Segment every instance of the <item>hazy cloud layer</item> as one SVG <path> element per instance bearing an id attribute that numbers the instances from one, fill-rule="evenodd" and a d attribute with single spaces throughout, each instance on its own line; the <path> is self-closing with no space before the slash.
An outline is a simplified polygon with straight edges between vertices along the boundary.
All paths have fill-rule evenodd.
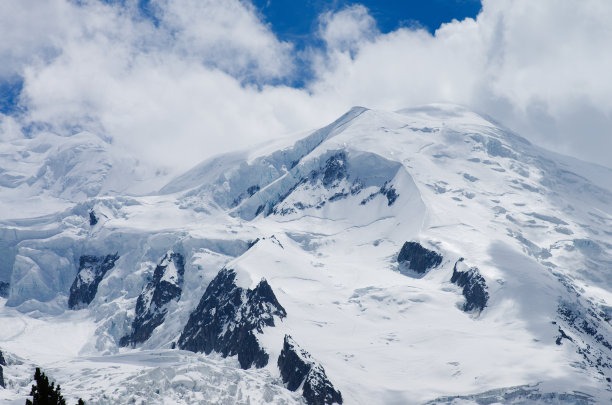
<path id="1" fill-rule="evenodd" d="M 468 19 L 443 25 L 433 36 L 423 30 L 404 28 L 382 35 L 365 7 L 357 6 L 320 16 L 319 37 L 327 46 L 306 52 L 316 75 L 302 90 L 278 84 L 294 76 L 295 53 L 292 44 L 280 41 L 248 2 L 233 0 L 157 0 L 152 2 L 155 23 L 139 14 L 136 0 L 110 5 L 96 1 L 40 0 L 4 0 L 0 12 L 1 59 L 0 77 L 24 77 L 21 105 L 25 111 L 18 116 L 1 118 L 0 138 L 21 136 L 21 126 L 41 128 L 68 135 L 86 128 L 141 157 L 182 171 L 212 154 L 274 138 L 282 134 L 322 126 L 354 105 L 393 110 L 428 102 L 455 102 L 488 114 L 540 145 L 612 167 L 612 79 L 612 53 L 607 51 L 612 40 L 612 3 L 606 0 L 543 1 L 517 0 L 484 1 L 482 11 L 476 20 Z"/>

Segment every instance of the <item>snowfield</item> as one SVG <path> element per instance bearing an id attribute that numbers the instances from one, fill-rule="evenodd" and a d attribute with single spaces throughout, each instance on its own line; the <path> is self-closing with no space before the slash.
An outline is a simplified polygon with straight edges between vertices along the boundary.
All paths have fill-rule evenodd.
<path id="1" fill-rule="evenodd" d="M 66 139 L 52 136 L 3 144 L 0 159 L 0 281 L 9 283 L 8 295 L 0 301 L 0 347 L 8 363 L 3 367 L 6 389 L 0 389 L 0 403 L 23 404 L 29 391 L 36 365 L 58 383 L 69 402 L 81 397 L 89 404 L 291 404 L 310 403 L 303 382 L 292 392 L 277 363 L 287 335 L 305 352 L 294 356 L 322 371 L 345 404 L 472 404 L 495 403 L 595 404 L 612 402 L 612 170 L 553 154 L 459 106 L 439 104 L 391 112 L 355 107 L 330 125 L 289 143 L 211 158 L 161 187 L 161 180 L 138 167 L 122 176 L 131 158 L 117 154 L 107 143 L 88 133 Z M 255 337 L 248 349 L 261 349 L 269 358 L 265 367 L 242 369 L 237 356 L 223 357 L 219 349 L 205 355 L 176 347 L 202 297 L 218 304 L 197 323 L 219 339 L 236 329 Z M 132 332 L 137 299 L 146 289 L 150 306 L 155 269 L 159 265 L 167 266 L 160 280 L 181 287 L 179 297 L 164 300 L 165 318 L 145 342 L 121 347 L 119 340 Z M 397 260 L 405 241 L 441 255 L 440 263 L 416 273 Z M 93 272 L 78 267 L 82 256 L 102 257 L 119 256 L 97 285 Z M 80 279 L 94 294 L 90 303 L 72 311 L 68 305 L 71 286 L 81 269 Z M 248 294 L 265 280 L 287 316 L 272 315 L 273 299 L 265 294 L 251 302 Z M 229 290 L 206 290 L 222 268 L 236 273 Z M 168 258 L 172 251 L 184 256 L 184 277 Z M 315 390 L 326 382 L 317 380 Z"/>

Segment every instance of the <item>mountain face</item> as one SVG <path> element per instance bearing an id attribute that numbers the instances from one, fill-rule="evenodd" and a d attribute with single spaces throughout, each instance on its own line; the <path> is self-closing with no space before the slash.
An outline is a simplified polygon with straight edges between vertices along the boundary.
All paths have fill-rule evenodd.
<path id="1" fill-rule="evenodd" d="M 50 135 L 6 144 L 0 163 L 0 283 L 0 347 L 8 363 L 2 369 L 6 389 L 0 389 L 0 401 L 24 403 L 34 368 L 40 366 L 62 386 L 62 392 L 93 404 L 138 403 L 410 404 L 499 403 L 600 404 L 612 401 L 612 171 L 545 151 L 482 116 L 453 105 L 431 105 L 391 112 L 355 107 L 331 124 L 274 151 L 268 147 L 213 157 L 164 185 L 158 192 L 139 193 L 140 172 L 125 171 L 130 160 L 93 135 L 83 134 L 64 140 Z M 152 175 L 149 184 L 160 181 Z"/>
<path id="2" fill-rule="evenodd" d="M 411 270 L 421 275 L 429 270 L 438 266 L 441 264 L 443 257 L 434 251 L 429 250 L 420 245 L 418 242 L 405 242 L 400 251 L 397 259 L 400 266 L 400 271 L 405 270 Z"/>
<path id="3" fill-rule="evenodd" d="M 153 279 L 146 285 L 141 293 L 138 297 L 135 310 L 135 318 L 132 324 L 132 330 L 130 334 L 123 337 L 120 341 L 120 345 L 125 346 L 129 344 L 134 344 L 142 343 L 149 339 L 154 329 L 161 325 L 164 321 L 168 311 L 168 304 L 172 301 L 178 301 L 181 295 L 184 276 L 184 257 L 179 253 L 168 251 L 161 260 L 160 264 L 156 267 L 153 275 Z"/>
<path id="4" fill-rule="evenodd" d="M 486 306 L 489 299 L 489 295 L 487 291 L 487 286 L 485 280 L 476 267 L 467 268 L 462 257 L 455 264 L 451 278 L 451 282 L 462 288 L 462 293 L 466 300 L 462 307 L 464 311 L 468 312 L 475 310 L 482 311 Z"/>
<path id="5" fill-rule="evenodd" d="M 100 282 L 106 273 L 113 268 L 119 256 L 115 255 L 99 256 L 101 257 L 85 255 L 80 257 L 79 262 L 79 267 L 77 275 L 69 291 L 68 304 L 69 308 L 74 309 L 80 306 L 87 306 L 94 298 L 97 292 L 98 286 Z"/>
<path id="6" fill-rule="evenodd" d="M 302 349 L 297 344 L 290 336 L 286 335 L 284 339 L 283 348 L 278 359 L 278 365 L 281 375 L 283 381 L 291 391 L 295 391 L 302 387 L 303 396 L 309 405 L 343 404 L 341 392 L 335 390 L 332 384 L 328 379 L 322 366 L 313 360 L 309 353 Z"/>
<path id="7" fill-rule="evenodd" d="M 222 269 L 216 277 L 210 282 L 197 308 L 192 312 L 186 325 L 178 341 L 178 347 L 182 349 L 209 354 L 213 351 L 221 353 L 224 357 L 237 355 L 241 367 L 246 370 L 252 366 L 259 368 L 267 365 L 269 356 L 259 344 L 255 334 L 262 334 L 266 326 L 275 327 L 274 317 L 283 318 L 287 316 L 285 310 L 278 302 L 271 288 L 265 279 L 261 280 L 254 289 L 245 289 L 237 286 L 235 282 L 236 274 L 233 270 Z"/>

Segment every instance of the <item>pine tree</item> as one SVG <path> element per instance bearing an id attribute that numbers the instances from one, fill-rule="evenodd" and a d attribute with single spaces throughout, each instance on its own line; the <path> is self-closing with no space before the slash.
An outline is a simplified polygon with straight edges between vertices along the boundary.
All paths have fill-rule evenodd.
<path id="1" fill-rule="evenodd" d="M 29 395 L 33 397 L 32 400 L 28 399 L 26 401 L 26 405 L 67 405 L 61 393 L 60 385 L 55 386 L 54 382 L 49 383 L 48 377 L 37 367 L 34 376 L 35 380 L 35 384 L 33 384 Z"/>

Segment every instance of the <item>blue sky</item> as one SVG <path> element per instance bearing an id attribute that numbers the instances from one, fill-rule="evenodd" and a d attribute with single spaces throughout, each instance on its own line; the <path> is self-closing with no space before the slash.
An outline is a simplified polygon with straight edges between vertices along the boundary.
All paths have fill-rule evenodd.
<path id="1" fill-rule="evenodd" d="M 329 12 L 333 13 L 346 8 L 360 4 L 367 8 L 371 16 L 375 19 L 378 30 L 384 34 L 394 31 L 402 27 L 417 27 L 425 29 L 433 34 L 442 24 L 456 20 L 462 20 L 468 17 L 475 18 L 481 9 L 480 0 L 371 0 L 358 1 L 338 0 L 306 0 L 302 1 L 286 0 L 254 0 L 253 5 L 257 8 L 263 19 L 268 24 L 279 39 L 290 42 L 295 45 L 297 52 L 309 47 L 317 48 L 325 45 L 317 34 L 319 27 L 319 16 Z M 298 87 L 303 87 L 312 77 L 309 61 L 297 57 L 295 70 L 295 74 L 281 82 Z"/>
<path id="2" fill-rule="evenodd" d="M 379 29 L 382 33 L 387 33 L 403 26 L 420 26 L 433 33 L 442 23 L 449 22 L 454 19 L 461 20 L 467 17 L 475 18 L 481 8 L 480 0 L 373 0 L 355 1 L 337 0 L 333 1 L 325 0 L 306 0 L 302 1 L 284 0 L 255 0 L 254 4 L 259 10 L 275 32 L 281 39 L 293 42 L 299 47 L 309 44 L 314 40 L 316 31 L 318 27 L 317 20 L 320 14 L 330 11 L 337 11 L 343 8 L 357 4 L 361 4 L 365 6 L 376 21 Z"/>
<path id="3" fill-rule="evenodd" d="M 186 168 L 214 154 L 325 125 L 355 105 L 390 111 L 435 102 L 456 103 L 490 116 L 512 130 L 547 148 L 612 167 L 612 79 L 612 53 L 607 51 L 612 43 L 612 2 L 608 0 L 460 0 L 351 1 L 346 0 L 0 0 L 0 142 L 47 131 L 66 136 L 81 130 L 90 131 L 141 157 Z"/>
<path id="4" fill-rule="evenodd" d="M 365 6 L 376 22 L 377 28 L 383 34 L 396 30 L 401 27 L 420 27 L 432 33 L 442 24 L 454 20 L 462 20 L 468 17 L 475 18 L 481 8 L 480 0 L 366 0 L 362 1 L 332 0 L 306 0 L 302 1 L 286 0 L 254 0 L 253 4 L 263 20 L 280 40 L 292 43 L 297 51 L 310 47 L 320 47 L 325 45 L 318 35 L 320 15 L 327 12 L 335 12 L 359 4 Z M 9 114 L 20 111 L 17 105 L 24 80 L 19 75 L 15 74 L 8 77 L 0 77 L 0 113 Z M 312 77 L 309 61 L 298 57 L 296 60 L 293 74 L 272 82 L 286 84 L 297 87 L 303 87 Z M 157 23 L 158 21 L 150 0 L 138 0 L 138 9 L 143 16 Z M 102 0 L 106 3 L 125 7 L 129 4 L 129 0 Z"/>

